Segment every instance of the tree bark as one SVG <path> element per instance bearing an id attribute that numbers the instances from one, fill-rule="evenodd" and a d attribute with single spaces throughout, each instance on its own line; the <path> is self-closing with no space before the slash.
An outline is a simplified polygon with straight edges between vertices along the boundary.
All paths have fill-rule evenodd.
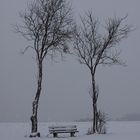
<path id="1" fill-rule="evenodd" d="M 92 100 L 93 114 L 93 134 L 96 133 L 96 128 L 97 120 L 96 116 L 97 112 L 97 102 L 96 89 L 95 78 L 93 73 L 91 73 L 92 77 L 92 89 L 93 95 Z"/>
<path id="2" fill-rule="evenodd" d="M 37 90 L 35 98 L 32 104 L 32 110 L 31 123 L 31 127 L 32 125 L 31 130 L 31 137 L 40 137 L 40 133 L 38 131 L 38 106 L 41 92 L 42 88 L 42 61 L 39 61 L 38 66 L 38 77 Z"/>

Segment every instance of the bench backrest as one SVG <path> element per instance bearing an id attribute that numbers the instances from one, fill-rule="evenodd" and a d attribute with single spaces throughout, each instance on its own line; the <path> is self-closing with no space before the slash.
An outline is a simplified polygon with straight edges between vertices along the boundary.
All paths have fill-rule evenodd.
<path id="1" fill-rule="evenodd" d="M 68 126 L 53 126 L 49 127 L 49 131 L 50 133 L 55 132 L 61 132 L 59 131 L 63 132 L 61 131 L 66 131 L 70 132 L 68 131 L 76 132 L 77 130 L 77 129 L 76 125 L 70 125 Z"/>

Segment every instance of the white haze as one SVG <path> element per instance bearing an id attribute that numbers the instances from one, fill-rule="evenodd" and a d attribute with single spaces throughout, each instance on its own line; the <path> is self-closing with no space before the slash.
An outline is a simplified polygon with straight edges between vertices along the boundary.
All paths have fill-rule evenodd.
<path id="1" fill-rule="evenodd" d="M 74 13 L 76 17 L 88 10 L 92 10 L 96 17 L 99 17 L 99 20 L 103 21 L 110 17 L 117 16 L 122 17 L 128 14 L 127 24 L 131 24 L 137 29 L 131 33 L 127 39 L 121 42 L 120 46 L 122 50 L 121 58 L 127 61 L 127 67 L 114 66 L 112 67 L 99 67 L 97 75 L 97 81 L 99 85 L 100 91 L 98 104 L 100 109 L 106 112 L 110 118 L 118 118 L 126 114 L 136 113 L 140 115 L 140 73 L 140 54 L 139 40 L 140 36 L 140 20 L 139 16 L 140 10 L 139 6 L 140 2 L 139 0 L 92 0 L 72 0 Z M 32 50 L 29 50 L 24 56 L 20 53 L 29 43 L 19 35 L 14 33 L 12 24 L 21 22 L 18 13 L 21 10 L 25 10 L 28 0 L 1 0 L 0 3 L 0 121 L 29 121 L 31 113 L 31 106 L 36 90 L 36 68 L 34 56 Z M 39 107 L 39 121 L 66 121 L 75 120 L 83 118 L 92 117 L 91 101 L 88 92 L 90 85 L 90 77 L 88 69 L 84 66 L 79 64 L 73 56 L 69 56 L 63 60 L 59 59 L 57 63 L 49 61 L 45 62 L 43 91 L 41 95 Z"/>

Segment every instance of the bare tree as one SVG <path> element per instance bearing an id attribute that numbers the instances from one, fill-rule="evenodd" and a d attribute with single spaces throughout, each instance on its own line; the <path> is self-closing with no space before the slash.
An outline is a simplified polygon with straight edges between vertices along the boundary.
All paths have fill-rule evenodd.
<path id="1" fill-rule="evenodd" d="M 74 52 L 77 57 L 78 61 L 82 64 L 86 65 L 87 67 L 90 71 L 91 77 L 92 93 L 93 93 L 92 97 L 93 117 L 93 133 L 97 133 L 96 124 L 97 120 L 96 116 L 97 112 L 97 102 L 98 96 L 96 88 L 96 82 L 95 77 L 97 69 L 97 68 L 100 64 L 105 65 L 112 65 L 116 64 L 123 65 L 124 63 L 119 59 L 120 53 L 120 51 L 117 51 L 117 46 L 122 40 L 122 39 L 126 38 L 128 34 L 131 30 L 131 27 L 126 24 L 125 26 L 124 22 L 127 17 L 119 18 L 115 17 L 113 18 L 109 18 L 106 23 L 105 30 L 99 30 L 103 33 L 101 34 L 100 34 L 98 29 L 99 24 L 98 20 L 94 18 L 92 12 L 88 12 L 85 17 L 81 17 L 81 25 L 78 26 L 74 37 Z"/>
<path id="2" fill-rule="evenodd" d="M 38 114 L 38 106 L 41 92 L 42 88 L 43 63 L 44 59 L 48 56 L 54 57 L 54 55 L 58 52 L 62 54 L 63 52 L 67 53 L 68 49 L 67 41 L 70 41 L 71 38 L 73 33 L 73 27 L 72 29 L 73 23 L 71 8 L 71 5 L 65 0 L 34 0 L 34 1 L 30 3 L 25 11 L 25 12 L 20 13 L 20 16 L 22 20 L 22 25 L 17 25 L 15 30 L 28 40 L 32 42 L 32 46 L 29 46 L 25 48 L 25 52 L 28 48 L 32 48 L 34 50 L 36 57 L 38 70 L 37 89 L 35 96 L 35 98 L 32 105 L 32 110 L 31 121 L 32 125 L 31 132 L 32 132 L 31 137 L 41 136 L 40 135 L 38 131 L 38 122 L 37 118 Z"/>

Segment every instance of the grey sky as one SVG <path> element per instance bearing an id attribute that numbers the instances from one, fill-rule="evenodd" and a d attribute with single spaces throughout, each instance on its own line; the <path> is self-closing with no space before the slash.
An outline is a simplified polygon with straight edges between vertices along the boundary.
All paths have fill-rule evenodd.
<path id="1" fill-rule="evenodd" d="M 119 117 L 125 114 L 140 112 L 140 71 L 140 63 L 139 61 L 140 57 L 139 53 L 140 53 L 139 41 L 140 37 L 140 20 L 139 15 L 140 11 L 139 7 L 140 1 L 138 0 L 72 0 L 74 9 L 74 14 L 77 16 L 85 11 L 92 9 L 94 14 L 102 20 L 104 20 L 115 15 L 120 16 L 128 15 L 127 23 L 135 26 L 136 30 L 129 35 L 128 39 L 124 40 L 120 45 L 122 49 L 122 58 L 127 61 L 127 67 L 114 66 L 112 67 L 100 67 L 97 75 L 97 79 L 100 90 L 99 101 L 98 103 L 101 109 L 108 113 L 110 117 Z M 28 0 L 1 0 L 0 3 L 0 121 L 28 121 L 31 113 L 31 103 L 34 97 L 36 88 L 36 67 L 32 52 L 28 51 L 25 55 L 21 55 L 20 51 L 29 43 L 18 35 L 13 32 L 12 25 L 19 22 L 18 12 L 25 9 Z M 43 90 L 40 101 L 39 112 L 39 121 L 54 121 L 75 120 L 81 118 L 90 117 L 92 113 L 91 111 L 91 103 L 89 93 L 88 95 L 90 77 L 87 69 L 84 65 L 80 65 L 75 59 L 69 56 L 66 60 L 58 63 L 46 62 L 44 80 Z"/>

